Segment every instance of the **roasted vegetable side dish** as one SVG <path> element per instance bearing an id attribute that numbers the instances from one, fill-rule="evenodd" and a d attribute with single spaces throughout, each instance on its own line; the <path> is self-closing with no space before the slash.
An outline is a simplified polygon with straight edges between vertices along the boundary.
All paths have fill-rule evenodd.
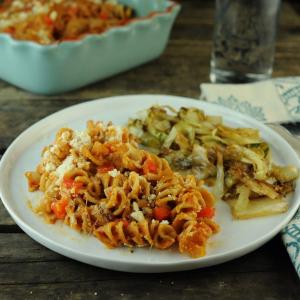
<path id="1" fill-rule="evenodd" d="M 221 116 L 209 116 L 199 109 L 182 107 L 178 111 L 168 106 L 153 106 L 141 113 L 138 118 L 129 120 L 128 127 L 131 133 L 138 137 L 140 143 L 160 156 L 168 160 L 174 170 L 184 173 L 193 173 L 198 179 L 202 179 L 209 185 L 213 186 L 213 191 L 216 197 L 225 200 L 231 207 L 233 216 L 238 219 L 244 219 L 275 214 L 284 212 L 289 208 L 285 196 L 294 190 L 295 181 L 298 176 L 298 169 L 293 166 L 278 166 L 272 160 L 271 150 L 268 144 L 261 138 L 258 130 L 251 128 L 232 128 L 224 125 Z"/>

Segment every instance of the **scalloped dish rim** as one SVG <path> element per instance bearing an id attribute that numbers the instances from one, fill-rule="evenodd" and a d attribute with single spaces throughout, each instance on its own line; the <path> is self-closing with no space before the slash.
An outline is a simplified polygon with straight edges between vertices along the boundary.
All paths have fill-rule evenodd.
<path id="1" fill-rule="evenodd" d="M 40 49 L 49 49 L 72 45 L 78 45 L 88 41 L 94 40 L 100 40 L 106 38 L 115 32 L 129 32 L 134 30 L 134 29 L 142 24 L 150 24 L 162 18 L 167 18 L 171 17 L 173 13 L 180 10 L 181 6 L 180 4 L 172 0 L 166 0 L 166 4 L 167 6 L 164 11 L 153 11 L 144 17 L 138 17 L 131 20 L 124 26 L 118 26 L 108 29 L 102 33 L 94 34 L 87 34 L 83 35 L 77 39 L 71 40 L 64 40 L 45 45 L 38 43 L 34 41 L 24 40 L 20 40 L 13 38 L 10 34 L 6 33 L 0 33 L 0 40 L 2 39 L 13 44 L 17 44 L 21 46 L 31 46 Z"/>

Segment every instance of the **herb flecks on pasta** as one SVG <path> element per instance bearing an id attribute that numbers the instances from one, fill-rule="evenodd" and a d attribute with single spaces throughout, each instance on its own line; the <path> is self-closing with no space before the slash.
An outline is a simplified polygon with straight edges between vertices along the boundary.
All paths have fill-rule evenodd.
<path id="1" fill-rule="evenodd" d="M 87 34 L 99 34 L 113 27 L 125 25 L 134 18 L 134 11 L 128 7 L 111 0 L 26 0 L 22 1 L 18 0 L 5 0 L 0 6 L 0 32 L 8 33 L 16 39 L 34 41 L 41 44 L 51 44 L 59 41 L 79 39 Z"/>
<path id="2" fill-rule="evenodd" d="M 34 172 L 26 172 L 30 192 L 38 190 L 43 191 L 43 197 L 35 211 L 45 217 L 48 222 L 53 223 L 60 219 L 71 227 L 84 233 L 92 234 L 108 247 L 113 248 L 123 246 L 152 247 L 160 249 L 167 249 L 176 244 L 180 252 L 188 254 L 193 257 L 204 256 L 208 239 L 219 230 L 219 226 L 213 221 L 214 213 L 214 197 L 202 186 L 203 182 L 191 175 L 183 176 L 172 171 L 166 160 L 137 147 L 134 137 L 130 135 L 127 129 L 99 122 L 89 121 L 85 131 L 77 131 L 67 128 L 63 128 L 58 131 L 54 143 L 43 149 L 41 161 Z"/>

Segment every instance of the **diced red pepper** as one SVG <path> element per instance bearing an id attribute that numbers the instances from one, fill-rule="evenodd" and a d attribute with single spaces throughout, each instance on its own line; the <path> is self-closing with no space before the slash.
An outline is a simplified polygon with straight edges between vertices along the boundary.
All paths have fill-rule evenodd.
<path id="1" fill-rule="evenodd" d="M 148 158 L 145 162 L 143 166 L 144 175 L 145 174 L 146 174 L 150 172 L 151 173 L 157 173 L 157 169 L 158 169 L 156 165 L 153 161 L 152 159 Z"/>
<path id="2" fill-rule="evenodd" d="M 103 20 L 105 20 L 109 19 L 109 15 L 104 11 L 101 11 L 99 15 L 99 18 Z"/>
<path id="3" fill-rule="evenodd" d="M 113 170 L 115 168 L 113 164 L 112 163 L 108 163 L 106 164 L 105 164 L 100 167 L 97 168 L 99 169 L 97 169 L 99 173 L 108 173 L 108 172 Z"/>
<path id="4" fill-rule="evenodd" d="M 61 199 L 57 201 L 51 203 L 51 209 L 55 215 L 57 219 L 64 219 L 66 214 L 66 208 L 68 204 L 68 200 L 64 198 Z"/>
<path id="5" fill-rule="evenodd" d="M 129 226 L 129 222 L 126 220 L 122 220 L 123 222 L 124 227 L 127 228 Z"/>
<path id="6" fill-rule="evenodd" d="M 70 178 L 64 177 L 63 180 L 63 184 L 67 189 L 71 189 L 73 188 L 75 189 L 75 193 L 78 193 L 79 191 L 83 186 L 84 185 L 83 182 L 80 182 L 76 181 L 72 178 Z"/>
<path id="7" fill-rule="evenodd" d="M 73 178 L 69 178 L 65 177 L 63 179 L 63 184 L 67 189 L 71 189 L 72 188 L 74 183 L 74 179 Z"/>
<path id="8" fill-rule="evenodd" d="M 165 220 L 169 218 L 171 214 L 171 210 L 169 208 L 165 207 L 155 207 L 153 210 L 153 215 L 155 219 L 160 221 Z"/>
<path id="9" fill-rule="evenodd" d="M 13 27 L 8 27 L 3 30 L 5 33 L 13 34 L 15 32 L 15 28 Z"/>
<path id="10" fill-rule="evenodd" d="M 198 212 L 198 215 L 197 213 L 198 218 L 213 218 L 215 214 L 215 208 L 211 207 L 207 207 L 202 209 Z"/>
<path id="11" fill-rule="evenodd" d="M 33 190 L 37 189 L 39 186 L 39 182 L 32 179 L 30 179 L 29 182 L 29 188 Z"/>
<path id="12" fill-rule="evenodd" d="M 53 22 L 51 18 L 47 15 L 45 15 L 44 18 L 45 23 L 49 26 L 53 26 Z"/>

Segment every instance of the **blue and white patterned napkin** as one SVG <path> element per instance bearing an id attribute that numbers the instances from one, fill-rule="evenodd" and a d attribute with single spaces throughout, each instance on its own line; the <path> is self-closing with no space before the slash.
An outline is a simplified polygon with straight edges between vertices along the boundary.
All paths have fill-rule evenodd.
<path id="1" fill-rule="evenodd" d="M 298 210 L 298 211 L 294 217 L 290 222 L 282 231 L 282 238 L 285 245 L 299 277 L 300 279 L 300 210 Z"/>
<path id="2" fill-rule="evenodd" d="M 201 94 L 200 99 L 222 105 L 255 118 L 259 121 L 277 123 L 287 123 L 300 122 L 300 77 L 279 78 L 247 84 L 201 84 Z M 283 241 L 294 265 L 299 277 L 300 277 L 300 209 L 287 226 L 283 229 L 282 234 Z"/>
<path id="3" fill-rule="evenodd" d="M 267 122 L 281 123 L 300 122 L 300 76 L 298 77 L 293 77 L 279 78 L 247 84 L 217 84 L 205 83 L 200 86 L 202 91 L 200 99 L 219 104 L 248 115 L 255 118 L 260 121 Z"/>

